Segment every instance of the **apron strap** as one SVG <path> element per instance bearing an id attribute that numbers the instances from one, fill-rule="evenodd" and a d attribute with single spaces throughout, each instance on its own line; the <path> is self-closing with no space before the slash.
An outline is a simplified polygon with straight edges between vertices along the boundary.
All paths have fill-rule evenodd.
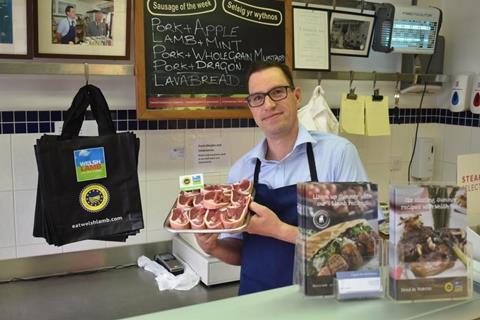
<path id="1" fill-rule="evenodd" d="M 259 158 L 257 158 L 254 174 L 254 178 L 253 185 L 259 184 L 258 183 L 260 170 L 261 166 L 261 162 Z"/>
<path id="2" fill-rule="evenodd" d="M 313 151 L 312 143 L 310 142 L 308 142 L 306 147 L 307 149 L 307 155 L 309 166 L 310 174 L 312 183 L 313 182 L 318 182 L 317 170 L 316 169 L 315 159 Z"/>
<path id="3" fill-rule="evenodd" d="M 318 182 L 318 179 L 316 167 L 312 144 L 310 142 L 306 144 L 307 152 L 307 157 L 308 161 L 311 180 L 313 182 Z M 258 157 L 257 159 L 254 174 L 254 179 L 253 183 L 254 185 L 258 184 L 259 179 L 259 175 L 261 167 L 261 161 Z"/>

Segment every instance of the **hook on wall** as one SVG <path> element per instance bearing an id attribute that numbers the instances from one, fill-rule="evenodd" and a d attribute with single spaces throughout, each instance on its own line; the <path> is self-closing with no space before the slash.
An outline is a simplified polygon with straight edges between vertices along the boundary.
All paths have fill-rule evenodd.
<path id="1" fill-rule="evenodd" d="M 395 89 L 397 90 L 399 89 L 400 79 L 400 74 L 398 71 L 396 74 L 396 82 Z"/>
<path id="2" fill-rule="evenodd" d="M 349 89 L 349 93 L 347 95 L 347 99 L 354 100 L 358 99 L 357 98 L 357 95 L 355 93 L 355 89 L 357 88 L 352 88 L 353 80 L 353 71 L 350 71 L 350 78 Z"/>
<path id="3" fill-rule="evenodd" d="M 373 71 L 373 89 L 372 101 L 382 101 L 384 96 L 380 95 L 380 91 L 376 86 L 377 79 L 377 75 L 376 71 Z"/>
<path id="4" fill-rule="evenodd" d="M 400 73 L 397 72 L 396 75 L 396 81 L 394 97 L 394 104 L 395 108 L 398 108 L 399 104 L 400 96 Z"/>
<path id="5" fill-rule="evenodd" d="M 89 83 L 89 67 L 88 63 L 84 63 L 84 73 L 86 85 L 90 84 Z"/>
<path id="6" fill-rule="evenodd" d="M 364 0 L 361 0 L 361 14 L 363 14 L 364 10 Z"/>
<path id="7" fill-rule="evenodd" d="M 337 2 L 338 1 L 334 0 L 332 2 L 333 11 L 335 11 L 336 10 Z"/>

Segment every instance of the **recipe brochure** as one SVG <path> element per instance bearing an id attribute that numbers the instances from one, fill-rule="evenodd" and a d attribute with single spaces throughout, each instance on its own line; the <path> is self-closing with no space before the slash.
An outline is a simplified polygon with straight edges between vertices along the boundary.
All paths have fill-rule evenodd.
<path id="1" fill-rule="evenodd" d="M 333 295 L 334 278 L 337 272 L 346 272 L 360 270 L 379 270 L 378 237 L 378 212 L 377 185 L 370 183 L 345 182 L 339 183 L 325 183 L 311 182 L 297 184 L 297 198 L 299 218 L 300 237 L 296 249 L 296 278 L 305 295 L 316 296 Z"/>
<path id="2" fill-rule="evenodd" d="M 468 266 L 466 230 L 467 225 L 466 210 L 467 202 L 464 188 L 450 185 L 429 185 L 411 186 L 390 186 L 389 273 L 389 295 L 394 299 L 402 301 L 448 299 L 463 298 L 468 297 L 471 291 L 471 283 L 468 276 Z"/>

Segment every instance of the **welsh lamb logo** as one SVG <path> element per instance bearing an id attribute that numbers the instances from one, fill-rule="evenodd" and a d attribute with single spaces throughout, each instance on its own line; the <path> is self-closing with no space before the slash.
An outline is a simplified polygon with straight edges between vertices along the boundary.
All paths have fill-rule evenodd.
<path id="1" fill-rule="evenodd" d="M 77 182 L 81 182 L 86 181 L 102 179 L 107 177 L 106 164 L 104 150 L 103 146 L 97 148 L 93 148 L 78 150 L 74 150 L 74 157 L 76 172 Z"/>

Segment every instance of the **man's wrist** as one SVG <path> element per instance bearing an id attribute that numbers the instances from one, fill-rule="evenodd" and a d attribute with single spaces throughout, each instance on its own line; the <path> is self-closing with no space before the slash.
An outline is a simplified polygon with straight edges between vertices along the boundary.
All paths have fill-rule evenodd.
<path id="1" fill-rule="evenodd" d="M 274 236 L 276 238 L 283 241 L 295 244 L 299 232 L 298 227 L 287 224 L 282 222 L 279 228 L 278 229 L 278 234 Z"/>

